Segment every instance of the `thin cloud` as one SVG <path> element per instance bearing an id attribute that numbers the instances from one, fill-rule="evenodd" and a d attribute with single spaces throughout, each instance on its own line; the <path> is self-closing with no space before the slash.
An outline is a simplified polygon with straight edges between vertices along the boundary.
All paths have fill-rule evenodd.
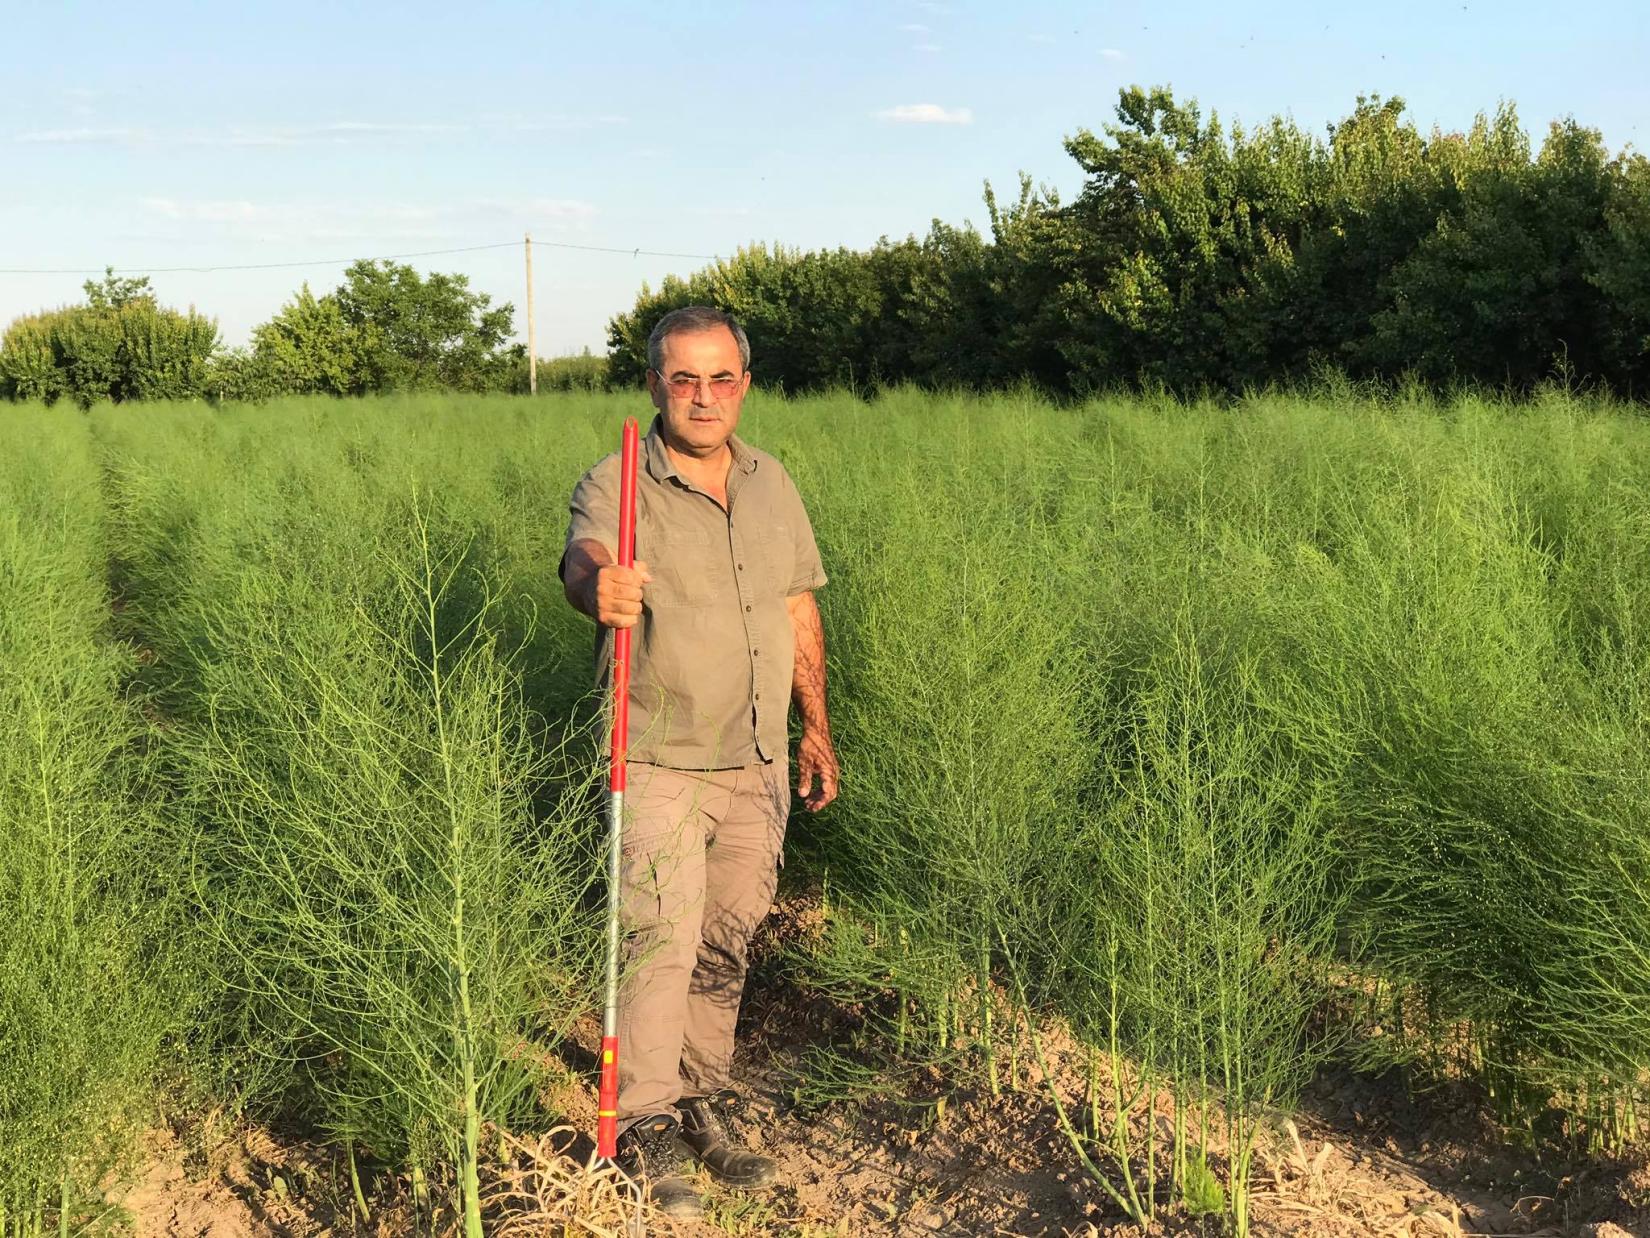
<path id="1" fill-rule="evenodd" d="M 266 213 L 267 209 L 245 200 L 184 201 L 166 197 L 145 197 L 139 203 L 147 210 L 168 219 L 196 222 L 244 222 L 254 220 Z"/>
<path id="2" fill-rule="evenodd" d="M 597 215 L 596 205 L 582 200 L 544 197 L 470 198 L 447 203 L 426 204 L 320 201 L 258 202 L 242 199 L 184 199 L 154 195 L 139 199 L 139 205 L 152 215 L 169 221 L 218 226 L 232 233 L 298 239 L 389 236 L 425 238 L 443 236 L 454 227 L 484 219 L 504 219 L 579 224 Z"/>
<path id="3" fill-rule="evenodd" d="M 913 50 L 922 53 L 939 53 L 942 49 L 941 45 L 930 42 L 924 42 L 913 45 Z"/>
<path id="4" fill-rule="evenodd" d="M 688 206 L 675 208 L 677 213 L 690 216 L 713 218 L 749 218 L 755 213 L 750 207 L 742 205 L 719 205 L 717 206 Z"/>
<path id="5" fill-rule="evenodd" d="M 119 144 L 148 142 L 155 140 L 154 134 L 147 130 L 124 127 L 79 127 L 75 128 L 32 131 L 16 135 L 15 142 L 32 144 Z"/>
<path id="6" fill-rule="evenodd" d="M 581 200 L 541 197 L 523 198 L 495 198 L 477 199 L 461 204 L 454 209 L 455 213 L 477 212 L 545 220 L 567 220 L 584 221 L 599 213 L 593 203 Z"/>
<path id="7" fill-rule="evenodd" d="M 948 108 L 931 103 L 901 105 L 880 111 L 876 114 L 879 119 L 900 123 L 964 125 L 973 123 L 973 114 L 970 108 Z"/>
<path id="8" fill-rule="evenodd" d="M 512 133 L 571 132 L 625 125 L 630 124 L 630 117 L 619 114 L 573 115 L 558 113 L 543 115 L 530 115 L 519 113 L 489 113 L 480 118 L 480 128 L 501 130 Z"/>
<path id="9" fill-rule="evenodd" d="M 204 237 L 267 244 L 446 242 L 455 234 L 445 209 L 397 204 L 384 205 L 325 202 L 288 202 L 258 203 L 247 200 L 146 197 L 138 202 L 151 217 L 179 226 L 194 240 Z"/>
<path id="10" fill-rule="evenodd" d="M 1101 57 L 1110 60 L 1119 61 L 1125 58 L 1125 53 L 1119 49 L 1113 48 L 1103 48 L 1100 52 Z"/>
<path id="11" fill-rule="evenodd" d="M 290 146 L 319 143 L 343 143 L 388 138 L 456 135 L 466 132 L 469 126 L 441 124 L 411 124 L 356 121 L 341 121 L 312 126 L 260 128 L 232 128 L 224 130 L 187 130 L 166 132 L 134 127 L 84 127 L 40 130 L 16 134 L 14 141 L 32 144 L 98 144 L 212 146 Z"/>
<path id="12" fill-rule="evenodd" d="M 1051 35 L 1040 33 L 1035 33 L 1027 36 L 1027 41 L 1036 44 L 1052 44 L 1056 42 L 1055 38 Z"/>
<path id="13" fill-rule="evenodd" d="M 468 132 L 471 126 L 458 124 L 383 122 L 352 120 L 343 120 L 310 126 L 280 126 L 265 128 L 236 128 L 225 132 L 195 131 L 180 135 L 176 139 L 180 144 L 204 146 L 292 146 L 316 144 L 351 144 L 368 141 L 455 136 Z"/>
<path id="14" fill-rule="evenodd" d="M 412 142 L 447 139 L 477 132 L 532 132 L 536 130 L 590 129 L 599 125 L 618 125 L 627 123 L 627 116 L 555 116 L 536 121 L 520 117 L 469 124 L 450 122 L 404 122 L 400 120 L 336 120 L 310 125 L 229 125 L 220 129 L 146 129 L 132 125 L 78 125 L 61 129 L 37 129 L 13 135 L 13 142 L 34 145 L 171 145 L 175 147 L 301 147 L 305 145 L 363 145 L 378 142 Z"/>
<path id="15" fill-rule="evenodd" d="M 899 28 L 901 32 L 916 34 L 926 34 L 931 32 L 931 27 L 921 23 L 910 22 L 902 24 Z"/>
<path id="16" fill-rule="evenodd" d="M 378 135 L 389 134 L 422 134 L 462 132 L 468 129 L 466 125 L 389 123 L 361 121 L 340 121 L 296 131 L 301 134 L 308 133 L 319 135 L 350 134 Z"/>

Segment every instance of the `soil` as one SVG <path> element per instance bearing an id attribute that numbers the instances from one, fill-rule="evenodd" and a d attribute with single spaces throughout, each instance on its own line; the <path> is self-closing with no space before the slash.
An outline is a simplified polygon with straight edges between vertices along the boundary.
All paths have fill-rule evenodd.
<path id="1" fill-rule="evenodd" d="M 1148 1230 L 1130 1222 L 1083 1169 L 1065 1134 L 1030 1043 L 1001 1061 L 1000 1093 L 932 1071 L 904 1071 L 887 1087 L 813 1109 L 797 1103 L 811 1048 L 844 1041 L 857 1013 L 788 983 L 778 963 L 782 944 L 812 930 L 818 907 L 804 895 L 783 902 L 760 936 L 742 1018 L 738 1071 L 748 1099 L 736 1127 L 749 1144 L 779 1159 L 783 1186 L 749 1196 L 704 1183 L 709 1219 L 690 1226 L 649 1217 L 646 1233 L 681 1235 L 1083 1235 L 1213 1235 L 1223 1233 L 1219 1218 L 1189 1216 L 1181 1205 L 1162 1206 Z M 1566 1153 L 1556 1138 L 1517 1141 L 1495 1126 L 1481 1097 L 1462 1086 L 1411 1100 L 1400 1079 L 1324 1071 L 1291 1117 L 1268 1120 L 1257 1139 L 1251 1217 L 1253 1233 L 1329 1238 L 1365 1236 L 1539 1235 L 1650 1236 L 1650 1155 L 1592 1159 Z M 346 1234 L 407 1235 L 432 1229 L 416 1223 L 408 1184 L 388 1172 L 364 1169 L 370 1220 L 362 1221 L 340 1155 L 254 1126 L 215 1130 L 209 1121 L 187 1130 L 155 1131 L 144 1172 L 107 1193 L 133 1217 L 136 1238 L 332 1238 Z M 587 1175 L 595 1097 L 582 1074 L 544 1098 L 562 1123 L 535 1137 L 498 1137 L 504 1153 L 483 1184 L 493 1200 L 488 1232 L 508 1236 L 624 1233 L 632 1211 L 611 1175 Z M 1084 1107 L 1084 1057 L 1056 1026 L 1040 1034 L 1044 1058 L 1072 1121 Z M 582 1072 L 598 1037 L 594 1025 L 579 1028 L 568 1064 Z M 452 1219 L 436 1218 L 435 1232 L 449 1231 Z"/>
<path id="2" fill-rule="evenodd" d="M 148 1132 L 142 1169 L 137 1173 L 105 1184 L 104 1199 L 119 1212 L 125 1212 L 137 1238 L 261 1238 L 289 1233 L 288 1213 L 322 1214 L 321 1197 L 314 1191 L 300 1201 L 294 1188 L 306 1184 L 324 1156 L 296 1141 L 278 1141 L 263 1129 L 247 1126 L 230 1131 L 209 1118 L 186 1128 L 158 1128 Z"/>

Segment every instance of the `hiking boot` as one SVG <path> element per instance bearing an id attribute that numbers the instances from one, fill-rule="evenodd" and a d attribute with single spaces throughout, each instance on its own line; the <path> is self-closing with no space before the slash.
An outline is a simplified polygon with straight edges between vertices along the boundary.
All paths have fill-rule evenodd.
<path id="1" fill-rule="evenodd" d="M 729 1089 L 722 1089 L 705 1097 L 684 1098 L 676 1104 L 682 1120 L 680 1140 L 715 1178 L 731 1186 L 746 1188 L 764 1187 L 773 1183 L 778 1175 L 777 1163 L 772 1159 L 746 1150 L 735 1141 L 727 1124 L 727 1116 L 741 1104 L 737 1095 Z"/>
<path id="2" fill-rule="evenodd" d="M 692 1170 L 691 1162 L 678 1141 L 680 1124 L 673 1115 L 654 1115 L 636 1122 L 619 1135 L 616 1147 L 616 1164 L 633 1181 L 646 1183 L 648 1201 L 667 1216 L 683 1220 L 703 1217 L 703 1199 L 683 1175 Z"/>

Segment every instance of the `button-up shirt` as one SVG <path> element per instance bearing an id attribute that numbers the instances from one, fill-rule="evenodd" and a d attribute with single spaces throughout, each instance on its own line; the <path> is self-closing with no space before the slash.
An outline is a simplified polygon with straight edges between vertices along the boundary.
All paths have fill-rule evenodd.
<path id="1" fill-rule="evenodd" d="M 636 558 L 647 563 L 653 579 L 643 589 L 643 613 L 632 635 L 629 758 L 680 769 L 722 769 L 785 757 L 795 638 L 785 600 L 827 582 L 812 529 L 796 486 L 777 459 L 732 436 L 726 507 L 682 478 L 671 460 L 657 416 L 641 445 L 638 472 Z M 566 545 L 592 538 L 616 558 L 620 461 L 617 452 L 603 459 L 581 478 L 573 493 Z M 612 631 L 601 626 L 597 640 L 598 684 L 605 684 L 611 663 Z"/>

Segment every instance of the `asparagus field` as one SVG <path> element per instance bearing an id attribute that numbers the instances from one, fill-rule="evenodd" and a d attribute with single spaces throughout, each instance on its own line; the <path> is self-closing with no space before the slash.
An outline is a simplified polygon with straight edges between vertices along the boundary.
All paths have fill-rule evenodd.
<path id="1" fill-rule="evenodd" d="M 1399 1071 L 1415 1095 L 1450 1082 L 1474 1089 L 1506 1138 L 1602 1161 L 1642 1146 L 1650 1013 L 1650 427 L 1628 408 L 1558 394 L 1518 403 L 1325 390 L 1218 405 L 1120 398 L 1060 407 L 1031 395 L 751 398 L 739 432 L 786 462 L 809 508 L 831 583 L 821 591 L 843 794 L 821 817 L 792 819 L 785 881 L 817 906 L 819 927 L 786 949 L 788 982 L 853 1014 L 843 1035 L 808 1047 L 792 1093 L 801 1110 L 853 1104 L 918 1071 L 989 1095 L 1041 1086 L 1058 1116 L 1070 1169 L 1101 1191 L 1106 1217 L 1145 1228 L 1177 1216 L 1248 1232 L 1256 1146 L 1321 1070 Z M 599 739 L 588 622 L 563 602 L 557 570 L 571 485 L 646 405 L 640 396 L 590 394 L 105 407 L 0 409 L 0 1191 L 0 1236 L 120 1231 L 112 1186 L 141 1163 L 143 1133 L 163 1112 L 227 1110 L 296 1130 L 337 1154 L 364 1216 L 372 1180 L 404 1184 L 412 1224 L 477 1234 L 518 1224 L 520 1201 L 492 1191 L 511 1141 L 552 1127 L 599 990 Z M 1050 1067 L 1056 1039 L 1083 1063 L 1084 1087 Z"/>

